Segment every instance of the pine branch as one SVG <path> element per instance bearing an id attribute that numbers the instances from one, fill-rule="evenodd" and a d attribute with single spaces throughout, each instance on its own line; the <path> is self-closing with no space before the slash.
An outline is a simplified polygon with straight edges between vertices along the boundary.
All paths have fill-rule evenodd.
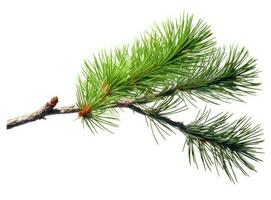
<path id="1" fill-rule="evenodd" d="M 258 158 L 258 154 L 262 153 L 259 144 L 263 142 L 262 135 L 262 130 L 260 125 L 253 127 L 249 119 L 242 117 L 239 119 L 231 122 L 230 119 L 231 115 L 221 113 L 213 117 L 209 118 L 210 111 L 205 110 L 201 113 L 199 112 L 197 118 L 193 122 L 186 125 L 182 122 L 175 121 L 165 116 L 167 113 L 162 114 L 163 112 L 153 109 L 140 108 L 140 105 L 128 104 L 121 105 L 130 109 L 149 118 L 149 121 L 154 124 L 160 134 L 165 133 L 168 135 L 176 129 L 182 132 L 186 137 L 186 141 L 183 148 L 188 147 L 189 162 L 192 163 L 192 161 L 199 167 L 198 161 L 196 160 L 200 159 L 205 170 L 207 169 L 212 170 L 213 165 L 219 175 L 220 170 L 226 173 L 231 182 L 238 182 L 235 170 L 239 169 L 244 175 L 248 176 L 248 172 L 246 170 L 256 171 L 252 161 L 257 162 L 263 161 Z"/>
<path id="2" fill-rule="evenodd" d="M 255 168 L 249 160 L 258 161 L 262 161 L 255 155 L 259 153 L 260 147 L 258 146 L 263 140 L 259 137 L 262 135 L 260 126 L 252 127 L 248 119 L 244 117 L 231 123 L 227 123 L 231 115 L 225 114 L 220 114 L 210 119 L 209 117 L 210 111 L 205 110 L 197 116 L 195 121 L 187 125 L 182 122 L 172 120 L 165 116 L 176 112 L 178 111 L 171 108 L 178 107 L 171 101 L 174 101 L 172 97 L 165 101 L 157 103 L 150 108 L 145 106 L 135 104 L 132 100 L 122 100 L 115 105 L 120 108 L 128 108 L 144 116 L 149 118 L 150 122 L 154 123 L 157 129 L 160 134 L 165 133 L 168 135 L 176 129 L 184 133 L 187 138 L 185 144 L 188 148 L 190 165 L 192 160 L 198 166 L 197 161 L 196 148 L 205 169 L 210 169 L 214 164 L 219 173 L 218 167 L 225 171 L 231 181 L 236 182 L 237 178 L 235 174 L 234 167 L 240 170 L 246 175 L 249 175 L 244 168 L 245 167 L 250 170 L 256 171 Z M 79 117 L 82 114 L 79 108 L 75 106 L 67 106 L 58 108 L 54 108 L 58 101 L 58 97 L 53 97 L 50 101 L 37 111 L 27 115 L 8 120 L 7 125 L 7 129 L 9 129 L 33 121 L 41 119 L 45 119 L 45 116 L 57 114 L 78 113 Z M 108 130 L 104 125 L 100 126 L 100 120 L 98 123 L 98 127 Z M 91 124 L 86 125 L 91 126 Z"/>
<path id="3" fill-rule="evenodd" d="M 259 124 L 253 128 L 249 118 L 243 117 L 230 123 L 229 120 L 232 115 L 221 113 L 211 118 L 209 117 L 210 111 L 205 110 L 201 113 L 199 113 L 195 121 L 185 126 L 183 133 L 185 134 L 187 138 L 185 144 L 188 148 L 189 160 L 190 164 L 193 160 L 198 167 L 197 160 L 196 149 L 204 167 L 210 170 L 213 165 L 219 174 L 219 167 L 225 172 L 231 181 L 236 182 L 237 180 L 235 169 L 239 169 L 244 175 L 248 175 L 246 169 L 256 171 L 254 166 L 250 161 L 254 161 L 258 162 L 261 161 L 257 156 L 261 151 L 259 144 L 263 142 L 262 135 L 262 130 Z"/>
<path id="4" fill-rule="evenodd" d="M 205 109 L 193 122 L 186 124 L 171 119 L 172 114 L 180 113 L 187 109 L 188 103 L 194 104 L 199 100 L 217 104 L 220 102 L 243 101 L 243 96 L 255 94 L 260 84 L 257 79 L 259 73 L 256 67 L 256 59 L 250 56 L 245 48 L 232 47 L 228 49 L 216 47 L 216 43 L 209 26 L 201 20 L 195 21 L 192 16 L 184 15 L 180 19 L 173 21 L 169 20 L 160 25 L 153 26 L 150 31 L 144 33 L 131 44 L 108 51 L 102 50 L 98 55 L 94 55 L 91 60 L 85 60 L 82 70 L 82 75 L 78 77 L 76 94 L 78 103 L 74 106 L 54 108 L 58 101 L 56 97 L 52 99 L 36 112 L 21 117 L 8 120 L 7 129 L 43 118 L 48 115 L 70 113 L 78 113 L 78 116 L 91 132 L 96 133 L 101 129 L 112 132 L 111 127 L 116 127 L 118 118 L 118 108 L 128 108 L 146 117 L 147 124 L 151 127 L 154 138 L 158 142 L 156 131 L 163 138 L 169 135 L 181 132 L 187 137 L 184 147 L 187 147 L 190 163 L 194 162 L 198 166 L 198 159 L 200 159 L 205 169 L 216 168 L 218 173 L 222 168 L 232 182 L 237 182 L 236 169 L 247 175 L 247 170 L 256 171 L 252 161 L 262 161 L 257 157 L 260 152 L 260 146 L 262 132 L 260 126 L 251 127 L 250 119 L 243 117 L 233 122 L 228 114 L 220 114 L 212 118 L 208 117 L 210 112 Z"/>
<path id="5" fill-rule="evenodd" d="M 94 133 L 97 127 L 111 131 L 106 125 L 116 126 L 117 117 L 115 108 L 119 106 L 119 101 L 127 98 L 129 103 L 126 107 L 146 116 L 156 142 L 155 128 L 162 138 L 175 133 L 174 128 L 186 134 L 190 163 L 192 158 L 196 163 L 195 149 L 197 148 L 204 167 L 210 169 L 214 165 L 218 168 L 222 168 L 233 182 L 237 180 L 233 165 L 247 175 L 244 167 L 254 171 L 253 165 L 247 159 L 258 161 L 256 147 L 261 141 L 257 134 L 260 130 L 259 126 L 250 129 L 250 123 L 243 118 L 238 121 L 229 123 L 227 114 L 218 116 L 212 121 L 207 118 L 201 117 L 205 122 L 199 120 L 187 125 L 172 120 L 164 115 L 182 112 L 186 107 L 178 107 L 179 104 L 189 102 L 193 105 L 198 99 L 208 102 L 218 104 L 219 101 L 228 102 L 232 100 L 243 101 L 241 97 L 247 94 L 254 94 L 260 83 L 254 80 L 258 77 L 255 59 L 249 56 L 248 51 L 244 48 L 232 47 L 228 50 L 215 47 L 215 43 L 208 26 L 200 20 L 194 24 L 192 17 L 183 16 L 180 21 L 168 21 L 161 26 L 155 26 L 150 33 L 144 35 L 129 47 L 128 45 L 109 54 L 104 52 L 93 58 L 95 62 L 86 61 L 83 70 L 84 78 L 79 80 L 77 89 L 78 105 L 82 109 L 91 107 L 91 111 L 81 119 Z M 248 138 L 252 140 L 244 140 Z"/>

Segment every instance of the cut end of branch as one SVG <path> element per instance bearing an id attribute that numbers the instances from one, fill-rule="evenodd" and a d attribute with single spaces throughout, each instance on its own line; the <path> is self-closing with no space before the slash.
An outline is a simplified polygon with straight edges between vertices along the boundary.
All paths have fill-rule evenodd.
<path id="1" fill-rule="evenodd" d="M 54 108 L 58 102 L 58 98 L 57 96 L 53 96 L 55 97 L 51 98 L 51 100 L 44 105 L 40 110 L 40 118 L 44 118 L 44 116 Z"/>
<path id="2" fill-rule="evenodd" d="M 58 97 L 56 96 L 52 98 L 51 98 L 50 102 L 51 108 L 54 108 L 58 102 Z"/>

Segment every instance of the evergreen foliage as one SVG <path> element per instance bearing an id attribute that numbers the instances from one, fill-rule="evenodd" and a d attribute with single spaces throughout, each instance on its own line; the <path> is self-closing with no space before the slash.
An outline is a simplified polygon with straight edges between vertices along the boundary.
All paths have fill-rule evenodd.
<path id="1" fill-rule="evenodd" d="M 163 137 L 181 131 L 187 138 L 185 144 L 188 148 L 189 159 L 197 164 L 197 154 L 201 159 L 204 168 L 209 169 L 214 165 L 217 169 L 221 168 L 233 182 L 237 181 L 234 171 L 237 167 L 247 176 L 245 169 L 256 170 L 250 161 L 261 161 L 256 155 L 259 151 L 258 144 L 262 142 L 260 138 L 261 130 L 259 126 L 253 127 L 247 118 L 243 117 L 230 123 L 230 114 L 221 114 L 209 119 L 209 111 L 204 110 L 194 121 L 186 125 L 182 123 L 172 121 L 168 116 L 187 110 L 187 104 L 196 104 L 197 100 L 202 100 L 209 103 L 230 102 L 231 100 L 242 101 L 242 97 L 247 94 L 254 94 L 260 83 L 256 81 L 258 74 L 255 59 L 251 57 L 246 49 L 237 47 L 223 48 L 218 48 L 209 26 L 201 20 L 194 20 L 192 16 L 184 15 L 175 21 L 169 20 L 159 25 L 153 26 L 150 31 L 143 34 L 131 44 L 108 51 L 102 50 L 98 55 L 94 55 L 91 60 L 85 60 L 81 75 L 78 79 L 77 86 L 77 105 L 81 110 L 79 114 L 84 124 L 88 126 L 93 133 L 97 132 L 99 128 L 111 131 L 109 126 L 117 126 L 116 122 L 118 118 L 117 113 L 119 107 L 127 107 L 146 116 L 152 129 L 156 128 L 157 132 Z"/>

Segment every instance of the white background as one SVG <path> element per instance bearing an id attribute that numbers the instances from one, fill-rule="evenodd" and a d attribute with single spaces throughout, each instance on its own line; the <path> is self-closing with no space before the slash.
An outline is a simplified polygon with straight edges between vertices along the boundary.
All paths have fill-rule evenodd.
<path id="1" fill-rule="evenodd" d="M 0 46 L 1 92 L 1 122 L 0 145 L 0 199 L 4 200 L 83 199 L 172 199 L 269 199 L 271 162 L 270 151 L 270 94 L 270 7 L 267 1 L 238 1 L 234 0 L 218 1 L 179 1 L 168 0 L 164 1 L 152 0 L 121 1 L 53 0 L 0 1 L 0 31 L 1 41 Z M 180 134 L 170 137 L 166 141 L 160 140 L 160 145 L 156 144 L 149 129 L 146 124 L 143 117 L 126 110 L 120 113 L 120 127 L 114 130 L 115 134 L 103 133 L 94 136 L 76 120 L 76 115 L 55 116 L 6 131 L 6 119 L 34 111 L 56 94 L 59 98 L 59 106 L 75 104 L 75 82 L 84 58 L 88 58 L 100 48 L 108 48 L 130 42 L 154 22 L 159 22 L 164 19 L 178 17 L 184 11 L 190 13 L 210 24 L 219 44 L 224 45 L 236 44 L 247 47 L 252 55 L 258 59 L 258 67 L 262 71 L 260 78 L 263 84 L 256 96 L 245 97 L 246 103 L 221 104 L 221 106 L 212 106 L 214 114 L 220 111 L 234 112 L 236 117 L 246 114 L 253 117 L 253 123 L 262 123 L 264 130 L 264 162 L 256 164 L 258 172 L 248 177 L 239 174 L 239 184 L 232 184 L 224 175 L 219 177 L 215 173 L 207 172 L 189 166 L 187 153 L 181 150 L 185 138 Z M 190 112 L 179 115 L 179 119 L 189 122 L 198 110 L 194 108 Z"/>

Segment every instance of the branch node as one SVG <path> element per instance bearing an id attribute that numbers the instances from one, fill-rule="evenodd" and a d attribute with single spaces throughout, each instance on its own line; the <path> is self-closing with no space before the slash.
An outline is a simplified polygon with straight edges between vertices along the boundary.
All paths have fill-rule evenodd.
<path id="1" fill-rule="evenodd" d="M 91 107 L 88 105 L 86 105 L 82 107 L 79 112 L 79 117 L 87 117 L 92 111 Z"/>

